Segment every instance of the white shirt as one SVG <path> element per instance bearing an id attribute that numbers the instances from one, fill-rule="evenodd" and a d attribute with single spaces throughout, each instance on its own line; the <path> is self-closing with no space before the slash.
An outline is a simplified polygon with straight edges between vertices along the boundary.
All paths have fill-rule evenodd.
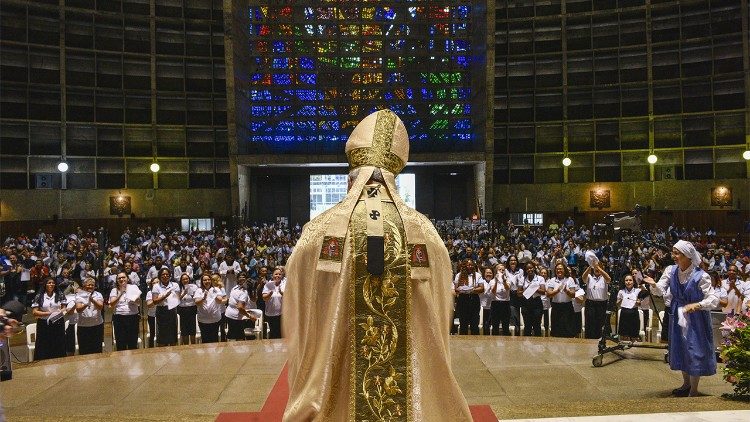
<path id="1" fill-rule="evenodd" d="M 133 315 L 138 314 L 138 310 L 139 306 L 137 302 L 131 302 L 125 293 L 123 293 L 117 302 L 113 313 L 119 315 Z M 119 295 L 119 291 L 115 288 L 110 291 L 109 301 L 110 303 Z"/>
<path id="2" fill-rule="evenodd" d="M 491 291 L 491 287 L 492 280 L 483 279 L 481 283 L 484 287 L 483 292 L 479 295 L 480 299 L 480 304 L 482 308 L 486 309 L 490 309 L 492 300 L 493 300 Z"/>
<path id="3" fill-rule="evenodd" d="M 511 271 L 510 268 L 506 268 L 505 273 L 506 271 L 506 276 L 511 290 L 513 291 L 517 290 L 517 286 L 519 281 L 524 275 L 523 271 L 520 267 L 516 267 L 516 271 Z"/>
<path id="4" fill-rule="evenodd" d="M 42 295 L 42 304 L 41 308 L 36 300 L 31 306 L 33 308 L 37 308 L 41 311 L 48 312 L 55 312 L 61 310 L 62 307 L 65 306 L 65 302 L 59 302 L 55 300 L 56 294 L 53 292 L 52 296 L 48 296 L 45 291 Z M 49 316 L 43 316 L 38 319 L 46 320 Z"/>
<path id="5" fill-rule="evenodd" d="M 79 311 L 78 325 L 81 327 L 91 327 L 103 324 L 103 319 L 101 310 L 96 308 L 93 302 L 95 300 L 103 304 L 103 297 L 99 292 L 95 291 L 91 293 L 83 291 L 76 295 L 76 305 L 83 304 L 87 306 L 83 310 Z M 89 301 L 89 297 L 91 297 L 91 301 Z"/>
<path id="6" fill-rule="evenodd" d="M 179 283 L 181 275 L 186 272 L 189 276 L 192 283 L 193 279 L 193 270 L 192 266 L 188 265 L 187 265 L 185 270 L 182 269 L 181 266 L 176 266 L 173 271 L 173 273 L 174 281 Z"/>
<path id="7" fill-rule="evenodd" d="M 188 307 L 195 306 L 194 293 L 200 288 L 195 284 L 189 283 L 181 287 L 183 291 L 180 291 L 180 295 L 185 294 L 183 295 L 179 305 L 181 307 Z"/>
<path id="8" fill-rule="evenodd" d="M 283 298 L 282 294 L 285 290 L 286 279 L 282 279 L 278 287 L 273 280 L 266 283 L 262 292 L 263 295 L 272 292 L 271 298 L 265 299 L 265 314 L 268 316 L 278 316 L 282 314 L 282 306 Z"/>
<path id="9" fill-rule="evenodd" d="M 737 294 L 736 290 L 730 288 L 730 283 L 729 279 L 722 280 L 721 290 L 726 291 L 726 296 L 728 303 L 726 307 L 722 308 L 722 311 L 727 314 L 734 310 L 736 314 L 740 311 L 744 298 Z M 735 282 L 737 288 L 740 292 L 745 293 L 745 283 L 738 277 Z"/>
<path id="10" fill-rule="evenodd" d="M 216 302 L 216 297 L 224 297 L 225 295 L 222 290 L 216 287 L 210 287 L 207 293 L 203 288 L 198 288 L 193 295 L 194 300 L 206 299 L 197 307 L 197 318 L 199 323 L 210 324 L 215 323 L 221 320 L 221 314 L 222 312 L 220 304 Z"/>
<path id="11" fill-rule="evenodd" d="M 162 295 L 164 295 L 167 291 L 171 290 L 172 294 L 177 294 L 175 293 L 180 291 L 178 284 L 174 282 L 170 282 L 165 286 L 160 282 L 154 284 L 152 290 L 151 289 L 152 295 L 152 300 L 157 298 Z M 160 302 L 155 305 L 158 306 L 167 306 L 167 300 L 166 298 Z"/>
<path id="12" fill-rule="evenodd" d="M 715 293 L 720 301 L 728 298 L 727 290 L 723 288 L 719 287 L 720 288 L 714 288 Z M 713 309 L 715 311 L 719 311 L 724 312 L 724 309 L 719 305 L 721 304 L 717 304 Z"/>
<path id="13" fill-rule="evenodd" d="M 608 291 L 607 284 L 605 278 L 601 275 L 597 277 L 592 274 L 588 274 L 588 277 L 586 285 L 586 299 L 591 300 L 600 301 L 607 300 L 608 296 Z"/>
<path id="14" fill-rule="evenodd" d="M 218 272 L 220 275 L 225 288 L 230 291 L 237 285 L 237 276 L 241 271 L 240 265 L 237 261 L 233 261 L 231 264 L 227 264 L 226 261 L 222 261 L 218 267 Z M 232 273 L 228 273 L 231 269 Z"/>
<path id="15" fill-rule="evenodd" d="M 138 286 L 140 285 L 140 278 L 136 272 L 132 271 L 128 274 L 127 275 L 128 279 L 128 283 L 131 284 Z"/>
<path id="16" fill-rule="evenodd" d="M 510 290 L 505 288 L 505 284 L 499 278 L 497 274 L 494 279 L 489 283 L 489 292 L 490 296 L 493 301 L 504 301 L 506 302 L 510 300 Z M 496 284 L 498 286 L 494 295 L 492 295 L 492 290 Z"/>
<path id="17" fill-rule="evenodd" d="M 617 299 L 618 302 L 623 301 L 625 298 L 632 299 L 634 304 L 633 306 L 621 306 L 622 308 L 631 309 L 638 309 L 636 304 L 638 299 L 638 295 L 640 292 L 640 288 L 633 287 L 629 290 L 626 288 L 622 289 L 618 292 Z"/>
<path id="18" fill-rule="evenodd" d="M 241 304 L 244 306 L 249 300 L 249 296 L 246 290 L 236 285 L 230 292 L 227 307 L 225 313 L 226 317 L 236 320 L 242 319 L 240 313 L 238 309 L 238 305 Z"/>
<path id="19" fill-rule="evenodd" d="M 702 309 L 713 309 L 718 303 L 718 299 L 711 284 L 711 279 L 709 273 L 703 272 L 699 283 L 699 287 L 702 291 L 704 295 L 704 299 L 698 302 Z M 658 282 L 656 291 L 651 293 L 661 294 L 665 296 L 665 305 L 667 302 L 667 295 L 669 295 L 669 304 L 674 296 L 669 293 L 669 288 L 671 277 L 676 265 L 669 265 L 664 271 Z M 686 284 L 695 267 L 691 265 L 684 271 L 677 269 L 678 282 L 681 284 Z"/>
<path id="20" fill-rule="evenodd" d="M 537 284 L 539 286 L 546 286 L 544 279 L 540 276 L 535 274 L 530 280 L 529 277 L 525 276 L 518 282 L 517 288 L 521 289 L 524 291 L 528 288 L 533 284 Z M 544 295 L 536 290 L 532 296 L 532 298 L 538 298 Z"/>
<path id="21" fill-rule="evenodd" d="M 561 279 L 555 278 L 550 278 L 547 282 L 547 289 L 557 289 L 560 284 L 564 285 L 562 289 L 552 298 L 552 303 L 565 303 L 573 301 L 564 290 L 577 284 L 569 277 Z"/>

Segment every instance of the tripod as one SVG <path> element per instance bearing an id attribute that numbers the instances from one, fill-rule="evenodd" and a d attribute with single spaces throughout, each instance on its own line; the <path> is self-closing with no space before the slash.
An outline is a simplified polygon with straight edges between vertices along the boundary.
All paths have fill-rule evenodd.
<path id="1" fill-rule="evenodd" d="M 598 343 L 598 352 L 592 359 L 592 364 L 595 368 L 603 366 L 603 356 L 608 353 L 615 353 L 618 351 L 624 351 L 633 348 L 666 349 L 668 345 L 643 342 L 636 343 L 631 341 L 621 341 L 618 335 L 612 335 L 611 330 L 611 315 L 615 309 L 617 293 L 619 285 L 611 282 L 609 291 L 606 314 L 602 329 L 602 336 Z M 662 322 L 655 304 L 651 291 L 647 288 L 646 290 L 650 299 L 651 308 L 661 324 Z M 623 278 L 627 267 L 624 262 L 620 262 L 620 267 L 615 273 L 616 277 L 615 280 L 619 280 Z M 618 252 L 618 262 L 623 258 L 621 249 Z M 667 352 L 664 358 L 665 362 L 668 362 L 669 356 Z M 616 343 L 608 347 L 608 341 Z"/>

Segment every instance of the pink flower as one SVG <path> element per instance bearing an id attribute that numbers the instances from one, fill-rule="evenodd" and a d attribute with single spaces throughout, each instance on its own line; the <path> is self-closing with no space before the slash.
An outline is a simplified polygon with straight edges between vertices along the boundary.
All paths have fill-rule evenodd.
<path id="1" fill-rule="evenodd" d="M 738 322 L 739 322 L 736 318 L 728 316 L 724 322 L 722 322 L 721 330 L 727 330 L 733 332 L 738 328 L 739 328 Z"/>

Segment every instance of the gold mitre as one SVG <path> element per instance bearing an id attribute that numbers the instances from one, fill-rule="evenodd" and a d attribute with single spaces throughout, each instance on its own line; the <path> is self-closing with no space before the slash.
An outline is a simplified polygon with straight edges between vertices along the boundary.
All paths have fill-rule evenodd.
<path id="1" fill-rule="evenodd" d="M 364 166 L 372 166 L 384 169 L 396 175 L 402 170 L 408 161 L 409 147 L 409 139 L 405 126 L 399 117 L 392 110 L 384 109 L 373 113 L 364 118 L 355 128 L 347 140 L 345 148 L 350 170 Z"/>

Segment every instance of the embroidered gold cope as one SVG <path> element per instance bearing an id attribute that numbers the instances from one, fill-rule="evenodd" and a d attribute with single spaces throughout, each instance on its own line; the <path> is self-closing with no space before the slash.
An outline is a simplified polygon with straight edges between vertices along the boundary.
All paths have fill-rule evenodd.
<path id="1" fill-rule="evenodd" d="M 384 273 L 375 277 L 367 271 L 367 237 L 372 231 L 371 215 L 363 193 L 375 167 L 363 162 L 347 196 L 343 201 L 305 225 L 303 232 L 286 267 L 288 279 L 284 299 L 283 335 L 288 339 L 290 396 L 284 416 L 284 421 L 471 421 L 471 414 L 451 370 L 449 347 L 449 329 L 453 311 L 450 259 L 442 241 L 430 221 L 418 212 L 406 206 L 395 187 L 395 176 L 387 169 L 381 168 L 386 184 L 381 187 L 379 219 L 384 241 Z M 370 136 L 383 124 L 370 126 Z"/>

